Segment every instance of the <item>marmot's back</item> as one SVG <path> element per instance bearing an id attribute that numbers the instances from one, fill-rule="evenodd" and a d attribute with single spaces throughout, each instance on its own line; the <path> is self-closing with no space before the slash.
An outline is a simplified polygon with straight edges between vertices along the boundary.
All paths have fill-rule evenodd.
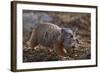
<path id="1" fill-rule="evenodd" d="M 50 46 L 57 42 L 57 38 L 61 33 L 61 28 L 59 26 L 49 23 L 45 23 L 43 24 L 39 24 L 36 29 L 36 35 L 37 41 L 38 43 L 43 45 L 46 46 Z"/>

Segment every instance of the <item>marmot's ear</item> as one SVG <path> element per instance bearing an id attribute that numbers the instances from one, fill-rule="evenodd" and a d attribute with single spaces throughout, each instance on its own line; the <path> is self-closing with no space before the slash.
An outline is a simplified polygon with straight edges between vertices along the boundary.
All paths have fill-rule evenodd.
<path id="1" fill-rule="evenodd" d="M 61 33 L 62 35 L 61 34 L 62 38 L 63 40 L 65 36 L 65 32 L 66 33 L 64 28 L 61 29 Z"/>
<path id="2" fill-rule="evenodd" d="M 62 33 L 65 33 L 65 29 L 63 27 L 61 30 Z"/>
<path id="3" fill-rule="evenodd" d="M 66 34 L 66 28 L 62 28 L 61 31 L 63 38 Z"/>

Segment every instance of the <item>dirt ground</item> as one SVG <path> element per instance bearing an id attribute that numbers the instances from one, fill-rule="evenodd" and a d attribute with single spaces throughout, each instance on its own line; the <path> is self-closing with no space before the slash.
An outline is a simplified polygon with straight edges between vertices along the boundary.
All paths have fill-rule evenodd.
<path id="1" fill-rule="evenodd" d="M 35 62 L 50 61 L 67 60 L 78 60 L 87 59 L 91 59 L 91 31 L 90 26 L 91 28 L 91 22 L 90 24 L 91 17 L 89 13 L 72 13 L 56 12 L 48 12 L 38 11 L 34 11 L 24 10 L 23 13 L 23 62 Z M 36 24 L 40 23 L 41 22 L 47 22 L 52 23 L 59 26 L 60 27 L 79 28 L 78 29 L 78 30 L 76 34 L 77 34 L 79 41 L 80 42 L 76 45 L 79 47 L 75 48 L 72 48 L 68 50 L 67 49 L 66 57 L 62 58 L 58 58 L 60 57 L 56 54 L 57 53 L 53 51 L 49 52 L 49 48 L 41 45 L 36 46 L 35 49 L 24 50 L 25 43 L 29 38 L 31 30 Z"/>

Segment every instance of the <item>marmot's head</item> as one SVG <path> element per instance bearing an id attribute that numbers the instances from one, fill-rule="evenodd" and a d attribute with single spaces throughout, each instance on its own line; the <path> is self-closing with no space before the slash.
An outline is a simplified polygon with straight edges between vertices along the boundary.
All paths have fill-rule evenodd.
<path id="1" fill-rule="evenodd" d="M 66 49 L 71 48 L 75 48 L 78 41 L 78 39 L 76 37 L 76 33 L 74 33 L 74 31 L 73 31 L 69 28 L 62 28 L 61 31 L 62 37 L 61 35 L 63 42 L 64 48 Z M 77 31 L 75 31 L 75 32 L 76 32 Z"/>

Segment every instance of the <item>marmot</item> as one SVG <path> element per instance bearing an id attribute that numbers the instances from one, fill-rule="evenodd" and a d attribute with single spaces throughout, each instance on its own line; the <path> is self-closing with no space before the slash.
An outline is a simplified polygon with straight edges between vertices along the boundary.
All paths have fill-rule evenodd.
<path id="1" fill-rule="evenodd" d="M 58 56 L 65 56 L 66 54 L 65 50 L 63 49 L 67 49 L 75 46 L 75 41 L 76 41 L 73 31 L 69 28 L 62 28 L 54 24 L 50 23 L 42 23 L 44 24 L 39 24 L 35 27 L 37 28 L 33 28 L 31 35 L 29 39 L 26 43 L 28 46 L 29 47 L 33 48 L 38 45 L 40 44 L 41 45 L 48 47 L 52 49 L 56 52 Z"/>

